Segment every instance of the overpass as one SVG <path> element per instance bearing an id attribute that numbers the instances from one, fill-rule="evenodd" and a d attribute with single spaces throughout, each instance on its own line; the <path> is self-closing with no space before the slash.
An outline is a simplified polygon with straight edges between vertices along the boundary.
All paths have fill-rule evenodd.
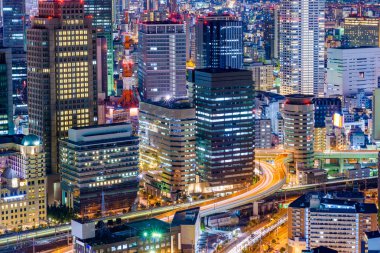
<path id="1" fill-rule="evenodd" d="M 380 150 L 344 150 L 340 151 L 333 151 L 315 152 L 315 159 L 377 159 Z M 291 152 L 289 152 L 283 149 L 255 149 L 255 160 L 263 160 L 268 159 L 272 160 L 276 159 L 279 155 L 283 155 L 292 156 Z"/>
<path id="2" fill-rule="evenodd" d="M 263 161 L 260 165 L 262 173 L 262 176 L 258 182 L 254 185 L 250 186 L 246 189 L 228 196 L 209 200 L 201 200 L 190 203 L 186 203 L 149 209 L 118 215 L 96 219 L 93 221 L 106 220 L 112 220 L 119 218 L 126 220 L 135 219 L 142 219 L 154 216 L 163 220 L 171 220 L 171 219 L 176 211 L 194 207 L 200 207 L 201 211 L 201 216 L 206 216 L 211 214 L 225 211 L 245 204 L 260 200 L 269 196 L 280 190 L 286 181 L 285 170 L 277 169 L 272 165 Z M 4 246 L 38 238 L 48 237 L 60 233 L 67 233 L 72 230 L 70 224 L 65 224 L 65 225 L 49 228 L 25 231 L 18 233 L 6 234 L 0 236 L 0 246 Z"/>
<path id="3" fill-rule="evenodd" d="M 314 158 L 320 161 L 321 164 L 325 164 L 326 159 L 332 159 L 337 160 L 340 168 L 339 171 L 343 173 L 346 160 L 357 160 L 358 163 L 361 163 L 363 159 L 368 160 L 377 161 L 379 150 L 343 150 L 341 151 L 333 151 L 315 152 Z M 280 156 L 286 156 L 285 162 L 289 162 L 292 161 L 293 157 L 291 153 L 281 149 L 271 150 L 273 149 L 255 149 L 255 159 L 260 161 L 264 160 L 265 161 L 274 161 Z"/>

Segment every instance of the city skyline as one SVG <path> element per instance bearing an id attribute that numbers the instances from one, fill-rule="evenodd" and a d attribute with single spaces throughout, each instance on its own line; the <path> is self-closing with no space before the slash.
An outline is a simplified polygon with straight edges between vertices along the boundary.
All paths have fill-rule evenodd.
<path id="1" fill-rule="evenodd" d="M 170 253 L 245 253 L 252 252 L 311 253 L 315 252 L 364 253 L 380 252 L 380 159 L 379 99 L 380 95 L 380 1 L 362 2 L 354 0 L 268 0 L 187 1 L 131 0 L 3 0 L 0 4 L 0 252 L 53 252 L 76 253 L 121 252 Z"/>

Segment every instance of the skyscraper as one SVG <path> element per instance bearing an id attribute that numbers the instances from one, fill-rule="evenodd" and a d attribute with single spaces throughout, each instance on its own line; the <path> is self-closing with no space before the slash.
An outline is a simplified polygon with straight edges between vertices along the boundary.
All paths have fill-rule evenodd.
<path id="1" fill-rule="evenodd" d="M 252 82 L 252 72 L 244 70 L 208 68 L 195 71 L 195 94 L 196 122 L 196 164 L 199 175 L 202 182 L 206 182 L 212 187 L 214 192 L 233 192 L 252 183 L 253 173 L 254 147 L 254 122 L 253 118 L 254 98 L 254 92 Z"/>
<path id="2" fill-rule="evenodd" d="M 178 194 L 183 196 L 188 185 L 195 182 L 195 109 L 191 107 L 189 103 L 177 100 L 172 101 L 158 102 L 153 103 L 141 102 L 140 105 L 139 119 L 140 153 L 142 169 L 147 166 L 150 168 L 159 168 L 161 174 L 154 177 L 160 177 L 160 188 L 163 195 L 175 197 Z"/>
<path id="3" fill-rule="evenodd" d="M 165 99 L 182 97 L 186 95 L 186 37 L 183 23 L 171 21 L 148 21 L 139 24 L 139 43 L 138 68 L 139 90 L 143 100 L 148 100 L 157 101 Z"/>
<path id="4" fill-rule="evenodd" d="M 113 38 L 112 34 L 113 28 L 113 0 L 84 0 L 84 6 L 85 14 L 91 15 L 93 19 L 92 23 L 93 27 L 97 29 L 97 37 L 106 38 L 107 42 L 107 77 L 106 75 L 107 83 L 107 95 L 116 95 L 114 89 L 114 78 L 113 80 L 114 65 L 113 58 L 114 60 L 113 49 Z"/>
<path id="5" fill-rule="evenodd" d="M 281 94 L 285 95 L 298 93 L 319 96 L 324 96 L 324 39 L 325 35 L 324 26 L 324 6 L 325 0 L 317 0 L 313 1 L 305 0 L 283 0 L 280 9 L 280 54 L 281 76 L 282 81 L 281 86 Z"/>
<path id="6" fill-rule="evenodd" d="M 12 60 L 11 49 L 0 49 L 0 136 L 9 134 L 13 133 L 12 125 L 12 108 L 13 110 L 12 101 Z"/>
<path id="7" fill-rule="evenodd" d="M 34 17 L 31 28 L 27 30 L 28 74 L 28 91 L 30 126 L 30 132 L 41 137 L 47 154 L 47 171 L 53 173 L 47 178 L 53 180 L 53 174 L 57 175 L 58 169 L 57 165 L 58 159 L 58 139 L 67 137 L 69 128 L 92 125 L 97 121 L 96 115 L 96 83 L 94 79 L 94 68 L 93 63 L 96 59 L 94 47 L 96 47 L 94 35 L 91 24 L 91 19 L 84 15 L 83 1 L 79 0 L 50 0 L 39 2 L 39 15 Z M 50 194 L 49 204 L 52 200 Z M 49 186 L 54 185 L 50 181 Z"/>
<path id="8" fill-rule="evenodd" d="M 23 110 L 17 110 L 26 106 L 27 98 L 25 90 L 26 90 L 27 69 L 26 58 L 26 53 L 24 49 L 25 37 L 24 35 L 25 31 L 25 22 L 26 14 L 25 0 L 13 1 L 15 0 L 3 0 L 3 10 L 2 8 L 3 16 L 3 46 L 8 47 L 12 49 L 12 94 L 18 97 L 14 100 L 16 107 L 15 114 L 24 113 Z"/>
<path id="9" fill-rule="evenodd" d="M 242 22 L 236 17 L 228 15 L 222 16 L 207 16 L 198 18 L 195 29 L 196 49 L 196 68 L 230 68 L 241 69 L 243 62 L 243 39 Z"/>
<path id="10" fill-rule="evenodd" d="M 25 0 L 3 0 L 3 10 L 2 8 L 3 16 L 3 47 L 24 47 L 24 40 L 25 18 Z"/>
<path id="11" fill-rule="evenodd" d="M 308 169 L 313 167 L 314 161 L 314 106 L 312 102 L 313 96 L 310 95 L 295 94 L 286 96 L 286 99 L 283 110 L 284 124 L 284 149 L 292 153 L 293 153 L 293 163 L 292 169 L 299 169 L 304 168 Z"/>

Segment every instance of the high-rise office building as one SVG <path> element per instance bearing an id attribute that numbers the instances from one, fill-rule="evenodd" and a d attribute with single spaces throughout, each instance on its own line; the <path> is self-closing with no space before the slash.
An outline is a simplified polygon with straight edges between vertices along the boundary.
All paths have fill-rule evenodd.
<path id="1" fill-rule="evenodd" d="M 15 97 L 13 102 L 15 105 L 15 115 L 25 115 L 27 104 L 26 86 L 27 72 L 26 54 L 24 47 L 26 41 L 24 35 L 25 31 L 26 19 L 25 1 L 23 0 L 18 1 L 10 0 L 4 0 L 2 9 L 3 15 L 3 46 L 8 47 L 12 49 L 12 93 Z"/>
<path id="2" fill-rule="evenodd" d="M 312 193 L 301 196 L 290 204 L 288 210 L 288 220 L 289 224 L 288 231 L 288 243 L 289 247 L 288 252 L 300 252 L 303 250 L 323 246 L 328 247 L 342 253 L 358 253 L 363 252 L 361 242 L 365 232 L 377 230 L 377 209 L 375 204 L 363 203 L 364 197 L 362 194 L 353 192 L 339 192 L 330 194 L 318 193 Z"/>
<path id="3" fill-rule="evenodd" d="M 1 222 L 0 231 L 9 230 L 7 231 L 22 229 L 31 229 L 46 224 L 47 214 L 46 210 L 47 206 L 46 197 L 46 178 L 45 155 L 40 139 L 34 135 L 8 135 L 0 138 L 0 204 L 0 218 Z"/>
<path id="4" fill-rule="evenodd" d="M 314 127 L 317 128 L 322 128 L 326 127 L 326 118 L 329 118 L 331 121 L 335 113 L 337 113 L 341 114 L 342 112 L 342 103 L 340 99 L 338 98 L 314 98 L 312 102 L 313 102 L 315 111 L 314 112 Z"/>
<path id="5" fill-rule="evenodd" d="M 376 47 L 369 47 L 365 48 L 329 48 L 327 51 L 327 89 L 326 94 L 329 96 L 344 96 L 355 95 L 359 93 L 359 90 L 364 90 L 365 93 L 373 93 L 374 89 L 378 87 L 380 78 L 380 48 Z"/>
<path id="6" fill-rule="evenodd" d="M 282 0 L 280 10 L 280 46 L 281 84 L 281 94 L 285 95 L 298 93 L 303 94 L 319 96 L 324 96 L 324 40 L 325 36 L 324 23 L 325 18 L 324 14 L 325 4 L 325 0 L 318 0 L 314 1 L 304 0 Z"/>
<path id="7" fill-rule="evenodd" d="M 12 101 L 12 58 L 11 49 L 0 49 L 0 135 L 7 135 L 13 133 L 13 125 L 12 112 L 13 108 Z"/>
<path id="8" fill-rule="evenodd" d="M 380 47 L 380 19 L 377 17 L 348 17 L 344 19 L 344 34 L 346 38 L 349 47 Z"/>
<path id="9" fill-rule="evenodd" d="M 190 103 L 178 100 L 174 101 L 150 103 L 144 102 L 140 102 L 139 119 L 140 153 L 140 165 L 142 165 L 142 170 L 148 169 L 156 169 L 160 170 L 161 192 L 166 195 L 175 194 L 185 195 L 186 187 L 190 184 L 195 183 L 195 109 L 190 107 Z"/>
<path id="10" fill-rule="evenodd" d="M 243 38 L 242 23 L 237 17 L 228 15 L 218 16 L 210 16 L 199 17 L 195 26 L 196 52 L 196 68 L 230 68 L 241 69 L 243 64 Z"/>
<path id="11" fill-rule="evenodd" d="M 93 63 L 96 59 L 94 47 L 96 47 L 94 32 L 91 25 L 91 18 L 85 16 L 82 0 L 50 0 L 39 2 L 39 15 L 34 17 L 31 28 L 27 30 L 28 74 L 28 93 L 30 132 L 42 138 L 44 149 L 47 154 L 47 169 L 51 180 L 58 180 L 58 140 L 67 137 L 69 128 L 92 125 L 97 121 L 96 104 L 96 82 L 94 78 L 94 68 Z M 55 192 L 55 198 L 60 199 L 60 194 L 50 188 L 49 193 Z M 49 194 L 49 204 L 53 201 Z M 50 187 L 54 186 L 53 182 L 49 182 Z"/>
<path id="12" fill-rule="evenodd" d="M 294 163 L 292 167 L 294 173 L 294 169 L 308 168 L 312 168 L 314 163 L 314 107 L 312 100 L 313 96 L 309 95 L 294 94 L 286 96 L 286 100 L 283 107 L 284 129 L 284 149 L 292 153 Z"/>
<path id="13" fill-rule="evenodd" d="M 89 216 L 99 214 L 99 212 L 104 215 L 112 211 L 118 211 L 127 210 L 132 207 L 137 196 L 138 188 L 138 168 L 139 144 L 138 137 L 133 136 L 131 125 L 126 123 L 116 123 L 118 124 L 92 126 L 75 128 L 70 129 L 68 138 L 60 141 L 60 172 L 62 180 L 62 203 L 72 208 L 77 212 L 83 215 Z"/>
<path id="14" fill-rule="evenodd" d="M 107 95 L 116 95 L 114 89 L 114 76 L 113 78 L 114 70 L 114 61 L 113 34 L 112 36 L 113 28 L 113 0 L 84 0 L 84 8 L 85 14 L 92 15 L 92 23 L 93 27 L 97 29 L 97 38 L 106 38 L 107 42 L 106 46 L 107 54 L 107 58 L 106 67 L 107 75 L 103 77 L 107 80 Z"/>
<path id="15" fill-rule="evenodd" d="M 3 47 L 23 47 L 25 42 L 24 38 L 25 26 L 25 0 L 3 0 L 3 10 L 2 8 L 3 16 Z"/>
<path id="16" fill-rule="evenodd" d="M 184 24 L 180 22 L 166 21 L 148 21 L 139 24 L 139 43 L 138 68 L 139 90 L 143 100 L 159 101 L 165 99 L 176 98 L 186 96 L 186 37 Z"/>
<path id="17" fill-rule="evenodd" d="M 13 94 L 16 98 L 16 101 L 13 102 L 16 106 L 16 115 L 18 107 L 27 106 L 27 56 L 26 52 L 23 47 L 12 47 L 12 78 Z"/>
<path id="18" fill-rule="evenodd" d="M 228 69 L 209 68 L 195 71 L 195 96 L 194 100 L 196 111 L 196 164 L 198 172 L 202 182 L 206 182 L 213 188 L 214 192 L 232 192 L 249 184 L 252 183 L 253 173 L 254 147 L 254 122 L 253 118 L 254 98 L 254 92 L 252 82 L 252 73 L 246 70 Z"/>

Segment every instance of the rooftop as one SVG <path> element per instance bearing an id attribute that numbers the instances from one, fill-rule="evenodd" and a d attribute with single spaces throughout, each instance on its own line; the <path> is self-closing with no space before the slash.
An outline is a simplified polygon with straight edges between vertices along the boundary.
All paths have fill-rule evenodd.
<path id="1" fill-rule="evenodd" d="M 294 94 L 290 95 L 286 95 L 285 97 L 286 99 L 285 104 L 300 105 L 311 105 L 312 103 L 312 99 L 315 97 L 312 95 L 297 94 Z"/>
<path id="2" fill-rule="evenodd" d="M 159 101 L 155 102 L 151 101 L 144 101 L 145 103 L 154 105 L 169 109 L 190 109 L 192 108 L 190 104 L 187 99 L 183 98 L 171 98 L 173 99 Z"/>
<path id="3" fill-rule="evenodd" d="M 311 209 L 315 212 L 320 212 L 343 213 L 377 213 L 377 208 L 375 204 L 365 203 L 360 203 L 356 201 L 351 201 L 349 195 L 346 199 L 342 198 L 345 196 L 340 196 L 340 199 L 334 199 L 334 195 L 330 194 L 325 194 L 321 192 L 311 192 L 300 197 L 291 203 L 288 207 L 295 208 L 310 208 L 310 200 L 313 198 L 319 199 L 320 203 L 318 207 Z"/>
<path id="4" fill-rule="evenodd" d="M 78 130 L 89 129 L 93 129 L 105 127 L 118 126 L 120 126 L 125 125 L 125 126 L 129 125 L 129 123 L 121 122 L 120 123 L 106 124 L 93 125 L 89 126 L 79 127 L 73 127 L 70 129 Z"/>
<path id="5" fill-rule="evenodd" d="M 112 227 L 108 227 L 104 226 L 96 229 L 95 237 L 93 238 L 85 239 L 84 242 L 93 246 L 97 245 L 101 245 L 114 243 L 123 241 L 129 238 L 136 237 L 145 237 L 150 238 L 161 237 L 163 234 L 170 233 L 170 224 L 160 220 L 153 218 L 145 220 L 128 223 L 119 225 Z"/>
<path id="6" fill-rule="evenodd" d="M 183 23 L 178 21 L 170 20 L 165 20 L 163 21 L 145 21 L 141 22 L 142 24 L 151 25 L 183 25 Z"/>
<path id="7" fill-rule="evenodd" d="M 237 69 L 229 68 L 223 69 L 225 68 L 205 68 L 201 69 L 196 69 L 196 72 L 213 73 L 226 73 L 237 72 L 235 73 L 243 72 L 247 72 L 247 70 Z"/>
<path id="8" fill-rule="evenodd" d="M 172 221 L 172 226 L 189 225 L 195 225 L 195 224 L 199 218 L 199 214 L 200 208 L 198 207 L 194 208 L 181 211 L 176 212 Z"/>

